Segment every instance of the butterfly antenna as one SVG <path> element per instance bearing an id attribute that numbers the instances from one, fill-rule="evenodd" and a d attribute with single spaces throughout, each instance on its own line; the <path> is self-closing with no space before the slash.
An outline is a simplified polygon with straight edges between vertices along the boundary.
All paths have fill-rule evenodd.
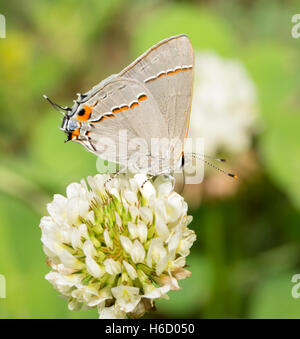
<path id="1" fill-rule="evenodd" d="M 189 155 L 197 159 L 201 160 L 206 164 L 220 172 L 237 180 L 238 176 L 232 173 L 227 172 L 224 170 L 216 166 L 206 159 L 207 158 L 211 159 L 212 160 L 222 162 L 226 162 L 226 160 L 222 158 L 216 158 L 208 156 L 206 156 L 194 153 L 185 153 L 185 155 Z"/>
<path id="2" fill-rule="evenodd" d="M 222 162 L 226 162 L 226 159 L 222 158 L 218 158 L 206 155 L 198 154 L 204 158 L 210 159 L 214 161 Z"/>
<path id="3" fill-rule="evenodd" d="M 57 110 L 62 113 L 60 110 L 66 111 L 70 111 L 71 109 L 68 107 L 64 107 L 66 108 L 61 107 L 61 106 L 54 102 L 49 98 L 45 95 L 42 96 Z"/>

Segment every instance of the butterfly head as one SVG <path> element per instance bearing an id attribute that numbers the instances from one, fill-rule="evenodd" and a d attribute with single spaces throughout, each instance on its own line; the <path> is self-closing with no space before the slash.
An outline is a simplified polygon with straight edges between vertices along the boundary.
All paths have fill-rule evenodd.
<path id="1" fill-rule="evenodd" d="M 71 140 L 77 140 L 77 139 L 80 134 L 80 128 L 81 128 L 80 124 L 76 119 L 71 117 L 66 114 L 63 120 L 61 128 L 67 135 L 68 136 L 65 142 L 67 142 Z"/>
<path id="2" fill-rule="evenodd" d="M 79 121 L 75 118 L 73 118 L 76 113 L 77 112 L 79 107 L 79 103 L 75 100 L 72 108 L 68 107 L 63 107 L 55 103 L 51 100 L 45 95 L 44 94 L 44 98 L 57 110 L 63 114 L 64 114 L 64 117 L 62 123 L 61 130 L 62 130 L 66 133 L 68 137 L 65 141 L 66 142 L 70 141 L 71 140 L 77 140 L 80 134 L 81 125 Z"/>

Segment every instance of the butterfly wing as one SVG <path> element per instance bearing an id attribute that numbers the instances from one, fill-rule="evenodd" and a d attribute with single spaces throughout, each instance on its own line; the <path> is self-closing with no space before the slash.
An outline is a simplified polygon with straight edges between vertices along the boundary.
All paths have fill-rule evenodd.
<path id="1" fill-rule="evenodd" d="M 183 35 L 174 36 L 160 42 L 147 51 L 122 71 L 120 72 L 119 76 L 138 80 L 142 83 L 149 89 L 157 103 L 160 110 L 168 126 L 168 138 L 179 138 L 182 143 L 187 134 L 190 115 L 193 81 L 193 69 L 194 59 L 192 46 L 187 36 Z"/>
<path id="2" fill-rule="evenodd" d="M 122 164 L 126 166 L 129 160 L 136 156 L 150 156 L 151 138 L 162 138 L 166 136 L 167 130 L 167 126 L 160 112 L 158 105 L 149 90 L 141 83 L 134 79 L 129 79 L 116 77 L 110 81 L 107 82 L 92 95 L 84 104 L 92 108 L 92 112 L 87 123 L 91 130 L 86 129 L 86 135 L 88 135 L 88 140 L 79 139 L 78 141 L 91 151 L 104 159 Z"/>

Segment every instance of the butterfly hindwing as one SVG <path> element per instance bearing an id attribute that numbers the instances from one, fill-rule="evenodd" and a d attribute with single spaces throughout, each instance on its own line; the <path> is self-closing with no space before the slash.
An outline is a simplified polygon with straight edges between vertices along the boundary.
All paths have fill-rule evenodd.
<path id="1" fill-rule="evenodd" d="M 119 75 L 125 77 L 136 79 L 145 84 L 152 94 L 158 105 L 160 110 L 168 125 L 168 134 L 169 138 L 179 137 L 181 140 L 186 136 L 188 127 L 191 104 L 193 77 L 193 66 L 194 62 L 193 51 L 190 41 L 186 35 L 179 35 L 164 40 L 151 48 L 122 71 Z"/>

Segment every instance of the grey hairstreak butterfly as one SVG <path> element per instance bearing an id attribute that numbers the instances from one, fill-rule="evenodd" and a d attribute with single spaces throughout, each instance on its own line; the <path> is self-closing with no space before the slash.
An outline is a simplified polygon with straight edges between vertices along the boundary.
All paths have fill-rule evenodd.
<path id="1" fill-rule="evenodd" d="M 193 49 L 189 38 L 183 34 L 165 39 L 152 47 L 117 75 L 113 75 L 102 81 L 85 94 L 79 94 L 72 108 L 58 106 L 45 96 L 44 96 L 54 107 L 66 111 L 61 128 L 68 136 L 67 141 L 72 140 L 83 145 L 87 150 L 106 160 L 118 163 L 126 167 L 130 164 L 146 159 L 145 165 L 147 173 L 154 175 L 171 172 L 177 164 L 181 164 L 184 139 L 187 135 L 190 115 L 193 80 Z M 128 141 L 141 139 L 145 142 L 139 149 L 132 147 L 124 148 L 119 136 L 121 130 L 127 133 L 126 137 Z M 166 140 L 175 140 L 166 146 L 163 152 L 157 153 L 153 151 L 153 140 Z M 112 143 L 107 142 L 108 138 Z"/>

